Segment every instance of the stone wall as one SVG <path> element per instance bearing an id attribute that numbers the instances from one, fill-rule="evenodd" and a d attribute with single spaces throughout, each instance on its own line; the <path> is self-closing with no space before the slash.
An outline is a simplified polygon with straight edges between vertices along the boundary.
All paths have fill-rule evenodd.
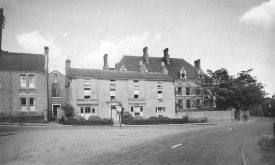
<path id="1" fill-rule="evenodd" d="M 198 119 L 203 118 L 207 118 L 207 121 L 210 122 L 230 122 L 234 121 L 234 112 L 232 111 L 186 111 L 184 112 L 177 112 L 176 114 L 176 118 L 182 118 L 186 116 L 190 119 L 193 118 Z"/>

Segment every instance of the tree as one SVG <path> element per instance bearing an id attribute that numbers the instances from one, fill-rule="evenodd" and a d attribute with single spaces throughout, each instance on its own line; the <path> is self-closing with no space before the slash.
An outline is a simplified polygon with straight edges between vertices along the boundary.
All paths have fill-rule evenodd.
<path id="1" fill-rule="evenodd" d="M 229 75 L 227 70 L 224 67 L 215 71 L 208 70 L 207 75 L 202 82 L 202 91 L 204 99 L 209 100 L 210 103 L 213 102 L 210 106 L 214 106 L 215 102 L 217 109 L 222 110 L 228 109 L 229 107 L 233 107 L 238 110 L 242 109 L 246 109 L 251 106 L 255 105 L 261 102 L 265 93 L 263 89 L 265 87 L 259 82 L 258 82 L 256 78 L 251 76 L 250 73 L 252 69 L 246 71 L 242 71 L 238 73 L 236 77 Z"/>
<path id="2" fill-rule="evenodd" d="M 73 117 L 74 111 L 75 110 L 73 106 L 69 104 L 64 104 L 62 107 L 62 108 L 64 111 L 65 116 L 68 117 Z"/>

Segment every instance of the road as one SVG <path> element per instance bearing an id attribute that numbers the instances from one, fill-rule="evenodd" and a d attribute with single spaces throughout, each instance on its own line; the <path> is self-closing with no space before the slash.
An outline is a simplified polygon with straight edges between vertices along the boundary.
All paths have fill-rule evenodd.
<path id="1" fill-rule="evenodd" d="M 130 147 L 117 153 L 105 154 L 100 157 L 92 158 L 89 164 L 118 164 L 122 165 L 144 164 L 148 165 L 152 164 L 169 165 L 203 165 L 207 164 L 216 165 L 242 165 L 242 148 L 244 141 L 255 136 L 272 132 L 272 122 L 267 120 L 259 120 L 259 121 L 222 127 L 218 127 L 186 133 L 182 133 L 178 135 L 175 135 L 143 144 L 138 146 Z"/>
<path id="2" fill-rule="evenodd" d="M 257 135 L 272 133 L 272 121 L 264 118 L 256 121 L 241 123 L 210 125 L 198 125 L 194 124 L 172 125 L 146 126 L 128 126 L 121 129 L 113 127 L 92 127 L 88 126 L 48 127 L 0 127 L 0 132 L 12 131 L 17 133 L 12 135 L 0 137 L 0 152 L 1 164 L 67 164 L 92 164 L 100 165 L 111 164 L 128 165 L 141 164 L 148 165 L 152 164 L 175 165 L 179 164 L 194 165 L 207 164 L 242 165 L 242 148 L 245 141 Z"/>

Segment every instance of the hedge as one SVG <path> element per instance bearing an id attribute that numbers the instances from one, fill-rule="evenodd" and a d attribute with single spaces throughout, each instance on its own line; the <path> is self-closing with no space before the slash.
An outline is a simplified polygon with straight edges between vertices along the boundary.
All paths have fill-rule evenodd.
<path id="1" fill-rule="evenodd" d="M 144 125 L 165 124 L 177 124 L 194 123 L 203 123 L 207 122 L 207 118 L 203 118 L 199 119 L 196 118 L 192 119 L 185 118 L 179 119 L 159 118 L 160 119 L 151 118 L 149 119 L 136 120 L 130 119 L 124 119 L 122 120 L 122 124 L 131 125 Z"/>
<path id="2" fill-rule="evenodd" d="M 68 120 L 64 120 L 63 123 L 65 125 L 111 125 L 112 123 L 113 122 L 109 119 L 97 120 L 82 120 L 66 119 Z"/>
<path id="3" fill-rule="evenodd" d="M 18 117 L 12 117 L 10 121 L 10 117 L 0 117 L 0 122 L 18 123 L 45 123 L 44 118 L 43 116 L 22 116 Z"/>

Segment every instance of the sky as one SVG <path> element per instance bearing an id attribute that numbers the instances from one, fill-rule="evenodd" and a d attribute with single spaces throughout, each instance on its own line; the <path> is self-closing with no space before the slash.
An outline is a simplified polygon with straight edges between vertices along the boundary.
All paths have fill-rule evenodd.
<path id="1" fill-rule="evenodd" d="M 49 46 L 50 52 L 50 71 L 57 70 L 64 74 L 65 66 L 65 61 L 68 57 L 72 62 L 72 67 L 85 68 L 94 68 L 99 69 L 103 67 L 103 55 L 108 53 L 108 63 L 111 68 L 125 55 L 131 55 L 142 56 L 142 49 L 147 46 L 150 57 L 162 57 L 164 48 L 169 48 L 170 58 L 182 58 L 193 65 L 195 60 L 200 59 L 203 71 L 226 68 L 232 76 L 243 70 L 253 69 L 252 75 L 265 85 L 265 90 L 270 96 L 275 93 L 275 45 L 275 0 L 147 0 L 28 0 L 0 0 L 0 5 L 4 10 L 4 14 L 6 18 L 2 41 L 2 49 L 6 51 L 44 54 L 44 46 Z"/>

